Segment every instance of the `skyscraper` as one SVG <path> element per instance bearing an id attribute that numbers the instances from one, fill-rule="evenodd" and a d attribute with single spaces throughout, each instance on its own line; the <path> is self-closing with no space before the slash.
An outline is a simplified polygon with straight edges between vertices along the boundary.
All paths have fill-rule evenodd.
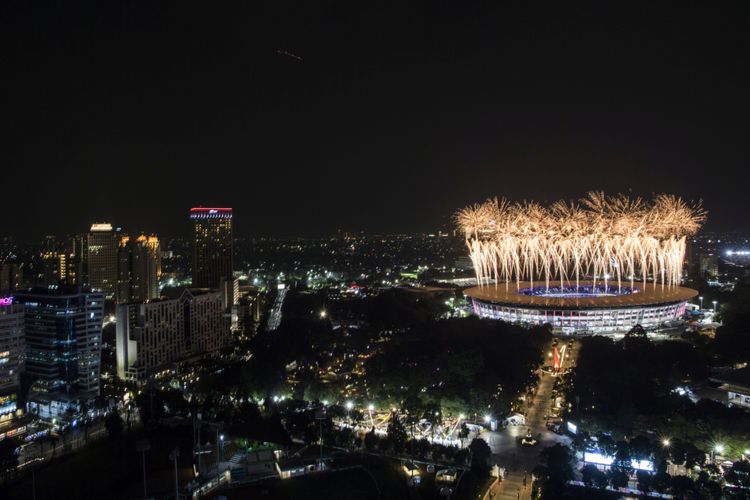
<path id="1" fill-rule="evenodd" d="M 0 434 L 5 433 L 6 427 L 14 418 L 23 412 L 17 406 L 20 383 L 20 374 L 22 365 L 24 340 L 23 331 L 24 320 L 23 315 L 23 306 L 13 303 L 13 299 L 9 297 L 0 297 Z"/>
<path id="2" fill-rule="evenodd" d="M 94 223 L 88 236 L 88 282 L 92 290 L 102 292 L 107 299 L 114 299 L 115 295 L 118 276 L 118 242 L 117 233 L 109 223 Z"/>
<path id="3" fill-rule="evenodd" d="M 118 303 L 135 302 L 142 302 L 159 298 L 159 290 L 158 283 L 161 273 L 161 256 L 159 239 L 155 236 L 141 235 L 134 239 L 127 236 L 121 236 L 118 252 L 118 275 L 117 298 Z"/>
<path id="4" fill-rule="evenodd" d="M 13 299 L 24 306 L 24 316 L 26 371 L 34 380 L 29 398 L 29 409 L 43 418 L 62 418 L 70 407 L 74 412 L 79 410 L 83 401 L 90 401 L 99 394 L 103 309 L 104 298 L 102 294 L 88 291 L 79 287 L 62 285 L 45 288 L 35 288 L 29 291 L 17 293 Z"/>
<path id="5" fill-rule="evenodd" d="M 222 278 L 231 279 L 233 270 L 233 241 L 232 208 L 209 208 L 199 207 L 190 209 L 190 218 L 193 224 L 192 267 L 192 287 L 197 288 L 218 288 Z"/>

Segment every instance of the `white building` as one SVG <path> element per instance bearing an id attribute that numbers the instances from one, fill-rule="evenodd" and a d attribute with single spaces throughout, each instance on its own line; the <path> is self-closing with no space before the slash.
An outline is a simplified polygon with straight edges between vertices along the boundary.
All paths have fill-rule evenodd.
<path id="1" fill-rule="evenodd" d="M 149 377 L 169 369 L 176 363 L 201 356 L 215 354 L 231 342 L 230 321 L 223 295 L 220 291 L 204 289 L 183 289 L 177 298 L 169 298 L 143 303 L 120 304 L 117 308 L 116 347 L 117 369 L 118 376 L 123 379 L 143 382 Z"/>

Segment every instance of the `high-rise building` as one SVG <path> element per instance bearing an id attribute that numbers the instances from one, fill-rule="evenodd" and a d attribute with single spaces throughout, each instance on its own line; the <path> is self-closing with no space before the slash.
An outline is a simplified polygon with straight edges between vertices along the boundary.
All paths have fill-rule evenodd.
<path id="1" fill-rule="evenodd" d="M 161 275 L 161 256 L 159 240 L 156 236 L 141 235 L 134 239 L 127 236 L 121 236 L 118 252 L 118 275 L 117 298 L 118 303 L 135 302 L 141 302 L 157 299 L 159 295 L 159 279 Z"/>
<path id="2" fill-rule="evenodd" d="M 9 295 L 16 290 L 23 288 L 23 265 L 19 263 L 11 258 L 8 258 L 4 261 L 0 258 L 0 294 L 5 294 Z"/>
<path id="3" fill-rule="evenodd" d="M 69 252 L 66 259 L 66 272 L 65 283 L 71 285 L 89 286 L 88 279 L 88 234 L 80 234 L 72 237 L 70 241 L 70 245 Z"/>
<path id="4" fill-rule="evenodd" d="M 82 402 L 92 401 L 99 393 L 103 311 L 104 295 L 75 286 L 60 285 L 44 288 L 35 288 L 25 292 L 16 293 L 14 300 L 24 306 L 25 353 L 26 357 L 25 368 L 33 381 L 29 399 L 29 410 L 42 418 L 63 418 L 71 408 L 75 414 L 81 407 Z"/>
<path id="5" fill-rule="evenodd" d="M 20 416 L 24 411 L 18 407 L 18 395 L 20 388 L 20 374 L 22 369 L 24 341 L 23 328 L 24 323 L 23 306 L 13 303 L 13 299 L 9 297 L 0 297 L 0 434 L 6 434 L 6 428 L 16 416 Z"/>
<path id="6" fill-rule="evenodd" d="M 219 288 L 222 278 L 231 279 L 233 270 L 233 245 L 232 208 L 209 208 L 199 207 L 190 209 L 190 218 L 193 224 L 192 251 L 192 286 L 196 288 Z"/>
<path id="7" fill-rule="evenodd" d="M 67 277 L 67 256 L 62 247 L 54 236 L 46 236 L 42 247 L 41 258 L 42 263 L 41 284 L 45 286 L 61 284 L 65 282 Z"/>
<path id="8" fill-rule="evenodd" d="M 88 235 L 87 257 L 88 261 L 88 285 L 95 291 L 102 292 L 106 299 L 114 299 L 116 290 L 118 275 L 118 236 L 110 223 L 94 223 Z"/>
<path id="9" fill-rule="evenodd" d="M 229 320 L 225 305 L 226 299 L 220 291 L 201 289 L 183 289 L 173 298 L 164 298 L 146 303 L 121 304 L 117 306 L 116 321 L 116 351 L 118 376 L 122 379 L 144 382 L 150 377 L 165 371 L 182 361 L 216 353 L 231 342 Z"/>

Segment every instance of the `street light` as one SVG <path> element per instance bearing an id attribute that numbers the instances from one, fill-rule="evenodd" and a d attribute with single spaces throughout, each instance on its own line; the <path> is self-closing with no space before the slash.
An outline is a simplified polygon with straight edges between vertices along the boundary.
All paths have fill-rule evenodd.
<path id="1" fill-rule="evenodd" d="M 669 447 L 670 445 L 671 444 L 669 439 L 666 438 L 662 440 L 662 445 L 665 447 Z"/>
<path id="2" fill-rule="evenodd" d="M 223 461 L 223 451 L 224 435 L 222 434 L 218 437 L 220 437 L 220 443 L 219 454 L 219 462 Z"/>
<path id="3" fill-rule="evenodd" d="M 368 411 L 371 422 L 371 425 L 374 429 L 374 420 L 372 414 L 373 409 L 374 411 L 374 406 L 373 404 L 369 404 L 368 407 Z"/>
<path id="4" fill-rule="evenodd" d="M 714 314 L 716 313 L 716 309 L 717 307 L 718 301 L 714 300 L 713 303 L 713 310 Z"/>
<path id="5" fill-rule="evenodd" d="M 485 415 L 484 418 L 484 422 L 486 423 L 490 423 L 491 419 L 491 416 L 489 415 Z"/>
<path id="6" fill-rule="evenodd" d="M 719 444 L 715 445 L 714 449 L 716 453 L 723 453 L 724 451 L 724 447 L 722 444 Z"/>
<path id="7" fill-rule="evenodd" d="M 703 307 L 703 299 L 705 299 L 701 296 L 699 298 L 700 304 L 700 308 L 702 311 Z"/>

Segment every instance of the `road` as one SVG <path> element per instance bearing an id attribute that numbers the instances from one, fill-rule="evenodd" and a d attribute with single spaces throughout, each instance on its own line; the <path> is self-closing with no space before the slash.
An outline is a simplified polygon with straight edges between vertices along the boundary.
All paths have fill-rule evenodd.
<path id="1" fill-rule="evenodd" d="M 487 432 L 480 436 L 487 440 L 493 452 L 493 462 L 506 469 L 505 479 L 500 485 L 500 493 L 492 498 L 519 500 L 518 499 L 531 499 L 531 471 L 539 462 L 539 452 L 544 448 L 558 443 L 569 445 L 571 441 L 569 437 L 556 434 L 547 429 L 545 415 L 549 414 L 553 404 L 552 393 L 556 376 L 540 372 L 540 382 L 536 392 L 527 407 L 526 424 L 522 426 L 510 426 L 505 431 L 497 433 Z M 525 447 L 520 445 L 517 438 L 522 436 L 530 429 L 533 436 L 542 435 L 535 447 Z M 572 349 L 568 349 L 562 362 L 563 369 L 574 366 L 578 350 L 578 344 Z M 545 349 L 549 351 L 553 348 L 549 346 Z"/>
<path id="2" fill-rule="evenodd" d="M 266 331 L 272 331 L 278 328 L 281 322 L 282 314 L 283 303 L 289 288 L 285 288 L 279 289 L 273 306 L 270 313 L 266 327 Z"/>

